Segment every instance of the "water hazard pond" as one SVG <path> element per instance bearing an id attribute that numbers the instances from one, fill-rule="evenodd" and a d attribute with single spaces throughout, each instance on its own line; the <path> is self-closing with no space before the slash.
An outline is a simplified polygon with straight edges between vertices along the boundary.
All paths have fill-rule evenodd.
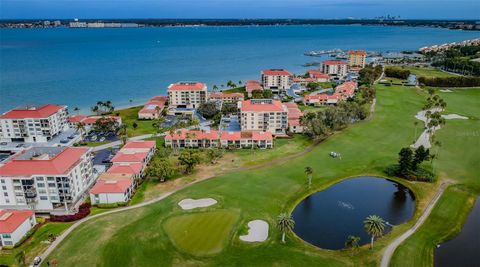
<path id="1" fill-rule="evenodd" d="M 313 194 L 304 199 L 294 210 L 292 215 L 295 222 L 294 232 L 302 239 L 318 247 L 335 250 L 344 248 L 344 244 L 348 235 L 360 236 L 360 245 L 369 243 L 369 237 L 363 229 L 363 220 L 370 215 L 378 215 L 391 224 L 396 225 L 406 222 L 413 216 L 415 209 L 415 198 L 412 192 L 404 186 L 393 181 L 372 177 L 358 177 L 338 183 L 322 191 Z M 391 229 L 387 225 L 386 230 Z"/>

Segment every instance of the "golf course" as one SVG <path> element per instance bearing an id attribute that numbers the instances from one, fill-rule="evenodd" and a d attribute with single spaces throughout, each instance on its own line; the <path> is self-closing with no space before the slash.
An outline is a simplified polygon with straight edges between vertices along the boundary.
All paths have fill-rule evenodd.
<path id="1" fill-rule="evenodd" d="M 378 85 L 375 110 L 370 118 L 354 124 L 322 141 L 309 152 L 285 162 L 268 164 L 261 168 L 232 172 L 204 180 L 186 187 L 160 201 L 141 207 L 99 217 L 83 223 L 65 238 L 43 263 L 54 260 L 60 266 L 256 266 L 378 266 L 384 249 L 389 243 L 412 226 L 426 207 L 443 181 L 451 184 L 442 196 L 423 226 L 396 250 L 390 263 L 394 266 L 432 266 L 434 245 L 452 237 L 459 232 L 480 190 L 480 182 L 478 168 L 480 160 L 480 104 L 480 89 L 453 89 L 448 93 L 438 93 L 447 103 L 445 114 L 453 113 L 468 117 L 468 120 L 449 120 L 435 135 L 442 145 L 438 148 L 438 158 L 432 162 L 423 162 L 425 168 L 431 169 L 438 175 L 434 183 L 411 182 L 393 177 L 387 177 L 409 188 L 415 195 L 416 207 L 413 217 L 406 223 L 395 226 L 389 233 L 375 241 L 373 249 L 365 245 L 356 250 L 331 250 L 321 249 L 307 243 L 291 232 L 287 233 L 286 243 L 281 243 L 281 233 L 276 226 L 277 215 L 284 212 L 290 213 L 307 196 L 347 179 L 358 176 L 386 177 L 385 168 L 397 162 L 399 150 L 413 143 L 415 128 L 415 114 L 423 108 L 428 93 L 416 87 Z M 248 232 L 248 222 L 253 220 L 265 220 L 269 225 L 268 239 L 263 242 L 250 243 L 241 241 L 238 237 Z M 209 207 L 184 210 L 178 204 L 182 199 L 214 198 L 218 203 Z M 308 166 L 313 169 L 312 185 L 308 187 L 304 169 Z M 329 154 L 332 150 L 341 154 L 341 158 L 333 158 Z"/>

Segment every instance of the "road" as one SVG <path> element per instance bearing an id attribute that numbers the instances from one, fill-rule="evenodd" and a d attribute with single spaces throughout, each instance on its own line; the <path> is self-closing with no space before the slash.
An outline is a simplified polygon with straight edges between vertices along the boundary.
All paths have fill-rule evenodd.
<path id="1" fill-rule="evenodd" d="M 433 198 L 427 206 L 423 213 L 413 227 L 406 231 L 387 246 L 382 257 L 380 267 L 388 267 L 391 258 L 397 247 L 418 230 L 418 229 L 426 220 L 443 193 L 449 184 L 449 183 L 445 182 L 441 184 Z"/>

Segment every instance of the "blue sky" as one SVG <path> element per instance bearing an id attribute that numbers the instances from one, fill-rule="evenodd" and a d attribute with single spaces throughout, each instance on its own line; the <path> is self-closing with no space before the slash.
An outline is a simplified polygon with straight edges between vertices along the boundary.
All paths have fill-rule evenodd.
<path id="1" fill-rule="evenodd" d="M 349 17 L 358 18 L 370 18 L 389 14 L 403 18 L 446 19 L 480 19 L 480 0 L 453 0 L 449 1 L 443 0 L 0 0 L 0 19 L 29 18 L 33 19 L 42 18 L 345 18 Z"/>

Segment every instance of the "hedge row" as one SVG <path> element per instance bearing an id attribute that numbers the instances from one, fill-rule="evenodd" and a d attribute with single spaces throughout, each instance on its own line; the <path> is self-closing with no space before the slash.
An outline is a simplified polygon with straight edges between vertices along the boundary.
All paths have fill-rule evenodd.
<path id="1" fill-rule="evenodd" d="M 127 205 L 127 203 L 125 202 L 114 202 L 116 203 L 104 204 L 96 204 L 96 207 L 106 209 L 121 207 L 123 207 Z"/>
<path id="2" fill-rule="evenodd" d="M 89 215 L 91 206 L 90 203 L 84 203 L 80 205 L 79 210 L 76 214 L 70 215 L 64 215 L 60 216 L 52 215 L 50 219 L 53 222 L 69 222 L 78 220 L 83 218 Z"/>
<path id="3" fill-rule="evenodd" d="M 456 76 L 454 77 L 436 77 L 432 78 L 420 77 L 418 79 L 419 83 L 426 86 L 445 87 L 471 87 L 480 86 L 480 77 L 470 77 L 460 76 Z"/>
<path id="4" fill-rule="evenodd" d="M 409 77 L 410 73 L 410 71 L 409 70 L 397 67 L 388 67 L 386 68 L 385 69 L 385 75 L 388 77 L 403 79 L 407 79 Z"/>

